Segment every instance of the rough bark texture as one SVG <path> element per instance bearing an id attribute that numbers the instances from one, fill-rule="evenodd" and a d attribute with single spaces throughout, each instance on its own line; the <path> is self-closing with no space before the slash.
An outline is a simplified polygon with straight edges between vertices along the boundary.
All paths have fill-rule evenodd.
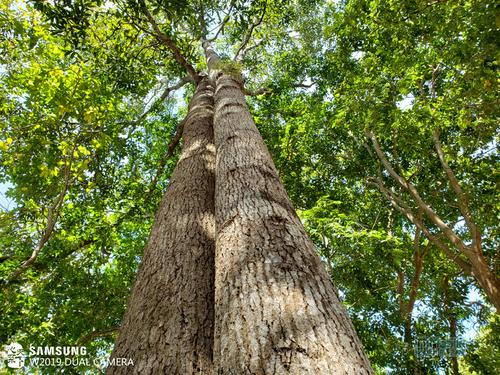
<path id="1" fill-rule="evenodd" d="M 221 73 L 217 80 L 215 95 L 214 133 L 217 152 L 216 163 L 216 247 L 214 363 L 218 374 L 373 374 L 355 331 L 316 252 L 291 204 L 268 151 L 250 115 L 239 82 Z"/>
<path id="2" fill-rule="evenodd" d="M 170 185 L 161 203 L 144 255 L 115 347 L 111 358 L 132 358 L 135 366 L 109 367 L 106 374 L 212 374 L 214 275 L 214 237 L 215 233 L 214 208 L 214 175 L 215 149 L 213 143 L 213 86 L 206 77 L 200 82 L 190 105 L 189 112 L 184 124 L 184 146 L 176 168 L 171 177 Z"/>

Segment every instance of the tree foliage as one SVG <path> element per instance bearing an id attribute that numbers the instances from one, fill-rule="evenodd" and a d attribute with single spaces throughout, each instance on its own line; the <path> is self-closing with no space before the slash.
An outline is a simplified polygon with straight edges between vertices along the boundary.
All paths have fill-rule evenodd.
<path id="1" fill-rule="evenodd" d="M 498 6 L 486 0 L 434 1 L 238 1 L 50 1 L 28 1 L 4 1 L 0 6 L 0 181 L 8 187 L 0 214 L 0 264 L 2 319 L 1 344 L 15 341 L 28 345 L 85 344 L 96 357 L 110 349 L 162 191 L 175 164 L 175 138 L 195 81 L 206 68 L 201 41 L 205 32 L 217 47 L 227 68 L 242 76 L 248 96 L 249 105 L 290 196 L 342 296 L 374 367 L 381 373 L 389 369 L 394 373 L 436 373 L 435 364 L 417 359 L 416 342 L 427 337 L 465 341 L 474 322 L 483 328 L 461 359 L 461 366 L 482 375 L 499 371 L 494 349 L 499 326 L 491 305 L 495 303 L 474 272 L 467 248 L 475 248 L 483 257 L 491 280 L 499 277 L 498 176 L 498 37 Z M 447 234 L 416 197 L 409 185 L 454 235 Z M 438 365 L 452 370 L 454 363 L 449 357 Z"/>

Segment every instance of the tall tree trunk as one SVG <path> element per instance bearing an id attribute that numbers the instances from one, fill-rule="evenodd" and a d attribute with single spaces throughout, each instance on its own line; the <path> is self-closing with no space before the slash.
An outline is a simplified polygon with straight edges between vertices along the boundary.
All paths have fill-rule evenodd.
<path id="1" fill-rule="evenodd" d="M 135 283 L 113 353 L 111 358 L 130 358 L 135 362 L 133 367 L 110 366 L 106 374 L 209 374 L 213 372 L 212 365 L 214 278 L 214 238 L 215 234 L 214 207 L 214 175 L 215 149 L 213 143 L 213 84 L 206 78 L 200 82 L 190 103 L 188 115 L 185 120 L 183 134 L 184 144 L 180 158 L 171 177 L 170 185 L 161 203 Z"/>
<path id="2" fill-rule="evenodd" d="M 355 331 L 337 295 L 330 279 L 290 202 L 267 149 L 249 113 L 239 82 L 225 74 L 218 74 L 215 95 L 214 136 L 216 148 L 216 247 L 214 364 L 220 374 L 373 374 Z"/>

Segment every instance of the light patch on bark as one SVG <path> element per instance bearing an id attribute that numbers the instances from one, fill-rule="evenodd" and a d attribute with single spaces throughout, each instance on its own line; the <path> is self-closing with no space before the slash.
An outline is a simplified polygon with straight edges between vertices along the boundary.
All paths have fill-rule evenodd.
<path id="1" fill-rule="evenodd" d="M 213 144 L 213 84 L 206 78 L 200 82 L 191 102 L 183 133 L 184 145 L 179 161 L 171 177 L 170 185 L 161 203 L 142 261 L 113 353 L 111 358 L 132 358 L 135 366 L 109 367 L 106 374 L 212 374 L 212 365 L 214 277 L 214 237 L 215 233 L 214 212 L 214 174 L 215 148 Z"/>

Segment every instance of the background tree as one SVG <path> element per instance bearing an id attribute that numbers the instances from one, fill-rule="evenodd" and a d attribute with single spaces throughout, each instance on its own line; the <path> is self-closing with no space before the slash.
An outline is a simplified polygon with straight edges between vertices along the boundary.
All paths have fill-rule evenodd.
<path id="1" fill-rule="evenodd" d="M 8 342 L 15 334 L 23 344 L 40 343 L 56 345 L 61 342 L 85 343 L 94 355 L 110 345 L 101 339 L 101 335 L 110 336 L 119 324 L 127 296 L 147 235 L 156 204 L 144 197 L 144 186 L 149 186 L 164 152 L 160 140 L 169 138 L 175 130 L 177 112 L 169 105 L 163 107 L 153 106 L 149 120 L 136 124 L 145 108 L 144 97 L 155 88 L 157 68 L 166 62 L 151 58 L 157 51 L 137 44 L 138 34 L 130 25 L 109 22 L 105 10 L 87 31 L 88 39 L 84 57 L 74 54 L 65 39 L 51 34 L 42 16 L 27 4 L 21 7 L 5 2 L 2 6 L 2 177 L 10 185 L 7 197 L 13 201 L 9 209 L 2 210 L 2 314 L 5 318 L 1 330 L 2 342 Z M 126 55 L 109 56 L 110 50 L 130 53 L 138 59 L 125 63 Z M 152 191 L 157 198 L 163 179 Z M 173 160 L 167 163 L 166 170 L 171 170 Z M 147 66 L 148 74 L 140 73 Z"/>

